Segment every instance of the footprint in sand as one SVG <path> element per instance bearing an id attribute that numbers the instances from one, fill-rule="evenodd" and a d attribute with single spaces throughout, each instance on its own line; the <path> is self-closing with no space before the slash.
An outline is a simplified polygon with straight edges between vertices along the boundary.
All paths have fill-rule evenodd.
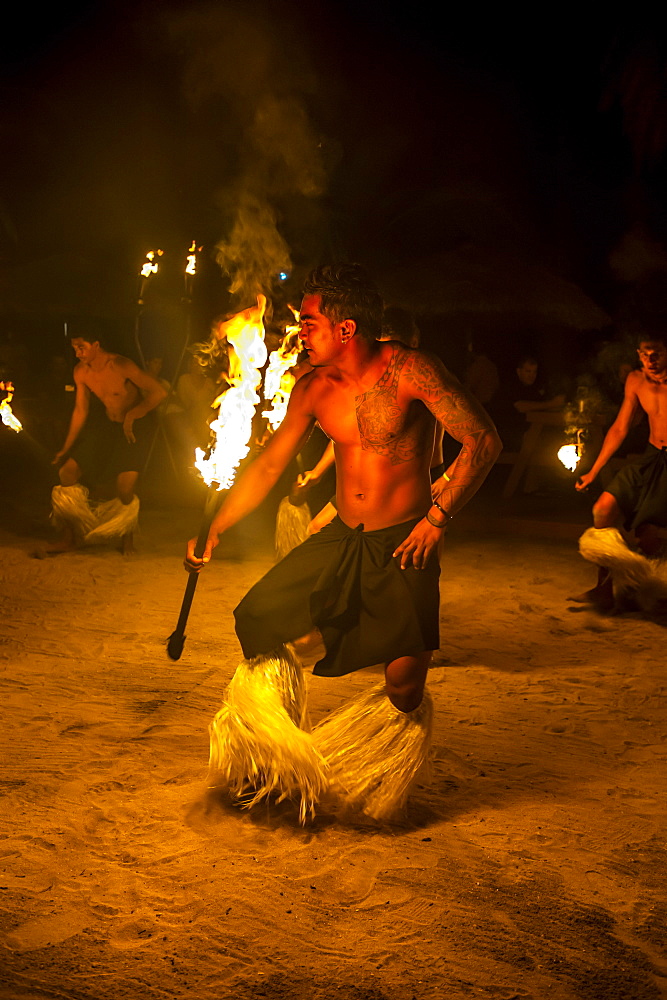
<path id="1" fill-rule="evenodd" d="M 57 944 L 80 933 L 90 925 L 90 916 L 71 907 L 49 916 L 39 918 L 25 922 L 8 934 L 5 940 L 6 947 L 14 951 L 25 952 Z"/>
<path id="2" fill-rule="evenodd" d="M 361 851 L 352 851 L 345 857 L 341 857 L 334 866 L 326 865 L 318 869 L 315 865 L 308 876 L 294 880 L 303 883 L 307 882 L 312 891 L 324 894 L 331 903 L 335 902 L 342 906 L 359 905 L 374 889 L 378 873 L 387 862 L 380 852 L 365 849 Z"/>
<path id="3" fill-rule="evenodd" d="M 92 794 L 98 794 L 113 791 L 124 791 L 124 785 L 116 780 L 108 780 L 103 782 L 100 782 L 89 787 L 88 791 Z"/>
<path id="4" fill-rule="evenodd" d="M 86 723 L 82 722 L 77 724 L 72 724 L 59 732 L 59 736 L 80 736 L 84 734 L 86 730 L 93 728 L 100 723 Z"/>
<path id="5" fill-rule="evenodd" d="M 138 919 L 126 923 L 119 927 L 109 938 L 109 943 L 111 946 L 121 950 L 128 950 L 140 948 L 153 938 L 154 934 L 157 933 L 157 928 L 154 922 L 148 919 Z"/>

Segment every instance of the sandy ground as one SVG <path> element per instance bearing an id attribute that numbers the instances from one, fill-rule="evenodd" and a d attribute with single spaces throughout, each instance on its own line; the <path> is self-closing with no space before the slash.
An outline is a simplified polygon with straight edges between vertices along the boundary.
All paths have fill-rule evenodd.
<path id="1" fill-rule="evenodd" d="M 443 568 L 442 645 L 429 680 L 436 711 L 433 784 L 414 793 L 404 825 L 381 828 L 350 826 L 324 814 L 303 830 L 290 806 L 243 812 L 206 788 L 207 729 L 239 657 L 230 611 L 272 560 L 267 547 L 232 542 L 200 580 L 183 656 L 176 664 L 165 655 L 165 641 L 175 624 L 186 577 L 180 566 L 184 539 L 198 528 L 194 511 L 149 509 L 143 512 L 139 553 L 129 560 L 104 547 L 37 562 L 27 556 L 36 539 L 16 528 L 0 534 L 2 622 L 0 681 L 3 704 L 0 836 L 0 963 L 3 1000 L 137 1000 L 174 997 L 261 1000 L 420 1000 L 427 997 L 502 1000 L 652 1000 L 664 995 L 667 982 L 667 852 L 664 841 L 667 683 L 665 621 L 634 614 L 608 618 L 568 605 L 565 596 L 590 584 L 593 574 L 570 540 L 542 541 L 525 533 L 485 536 L 462 523 L 450 536 Z M 313 722 L 378 679 L 377 669 L 336 680 L 308 679 Z"/>

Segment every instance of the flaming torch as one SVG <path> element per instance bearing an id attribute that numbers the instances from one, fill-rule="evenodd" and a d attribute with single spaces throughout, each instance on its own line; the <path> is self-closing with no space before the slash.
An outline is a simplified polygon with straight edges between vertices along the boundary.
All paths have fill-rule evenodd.
<path id="1" fill-rule="evenodd" d="M 575 444 L 568 444 L 561 447 L 558 452 L 558 457 L 562 464 L 571 472 L 575 471 L 581 457 L 580 450 L 581 452 L 579 441 Z"/>
<path id="2" fill-rule="evenodd" d="M 178 360 L 172 385 L 172 392 L 175 388 L 177 379 L 180 372 L 188 345 L 190 341 L 191 327 L 192 285 L 197 271 L 197 255 L 203 248 L 196 246 L 194 239 L 185 257 L 184 278 L 184 295 L 182 301 L 185 311 L 185 336 L 183 344 Z"/>
<path id="3" fill-rule="evenodd" d="M 14 414 L 12 410 L 11 403 L 14 392 L 14 384 L 10 381 L 0 381 L 0 392 L 6 393 L 5 397 L 0 403 L 0 417 L 3 423 L 17 433 L 22 430 L 22 424 Z"/>
<path id="4" fill-rule="evenodd" d="M 262 416 L 267 419 L 272 432 L 276 430 L 284 418 L 291 391 L 295 383 L 295 379 L 291 369 L 296 365 L 301 347 L 299 332 L 301 328 L 297 325 L 288 325 L 283 339 L 279 348 L 270 355 L 264 381 L 264 399 L 271 402 L 271 409 L 262 411 Z M 292 309 L 298 325 L 298 314 Z"/>
<path id="5" fill-rule="evenodd" d="M 192 296 L 192 287 L 194 278 L 197 272 L 197 255 L 203 249 L 200 245 L 198 248 L 194 239 L 186 255 L 184 273 L 185 290 L 184 295 L 184 301 L 188 306 L 191 302 Z"/>
<path id="6" fill-rule="evenodd" d="M 566 408 L 565 421 L 565 427 L 566 439 L 569 438 L 569 443 L 564 444 L 557 453 L 560 461 L 570 472 L 575 472 L 584 450 L 584 440 L 594 412 L 596 400 L 588 387 L 584 385 L 580 385 L 577 391 L 577 398 Z"/>
<path id="7" fill-rule="evenodd" d="M 264 386 L 265 399 L 271 401 L 271 408 L 263 411 L 262 416 L 267 419 L 272 433 L 278 428 L 285 416 L 290 395 L 296 380 L 292 370 L 298 361 L 298 356 L 301 348 L 299 314 L 291 307 L 297 325 L 286 326 L 286 332 L 280 347 L 270 355 Z M 282 558 L 290 551 L 307 538 L 311 514 L 306 502 L 307 492 L 303 489 L 300 494 L 294 485 L 289 495 L 282 500 L 278 508 L 275 535 L 275 548 L 277 557 Z M 301 456 L 297 455 L 297 464 L 300 473 L 304 472 Z"/>
<path id="8" fill-rule="evenodd" d="M 140 280 L 138 300 L 138 305 L 144 305 L 143 299 L 147 281 L 153 275 L 158 273 L 159 267 L 159 258 L 164 255 L 164 251 L 160 250 L 148 251 L 140 272 Z"/>
<path id="9" fill-rule="evenodd" d="M 232 317 L 218 328 L 218 337 L 226 339 L 233 349 L 235 364 L 230 367 L 229 386 L 214 402 L 213 406 L 219 406 L 218 416 L 211 424 L 213 439 L 208 455 L 201 449 L 196 449 L 195 465 L 209 489 L 203 517 L 194 552 L 200 558 L 205 549 L 211 522 L 219 504 L 218 492 L 231 488 L 239 463 L 248 455 L 255 407 L 261 401 L 257 391 L 261 380 L 261 369 L 267 358 L 263 321 L 266 299 L 260 294 L 257 304 Z M 188 578 L 176 629 L 169 638 L 167 648 L 169 656 L 176 661 L 181 656 L 185 639 L 185 629 L 199 574 L 191 573 Z"/>
<path id="10" fill-rule="evenodd" d="M 147 252 L 145 260 L 140 270 L 139 283 L 139 288 L 137 301 L 138 309 L 136 315 L 134 327 L 134 339 L 138 357 L 143 368 L 146 367 L 145 359 L 140 340 L 140 320 L 142 308 L 144 305 L 144 297 L 147 283 L 151 276 L 158 273 L 159 267 L 159 258 L 164 255 L 164 251 L 160 250 L 151 250 Z"/>
<path id="11" fill-rule="evenodd" d="M 187 253 L 185 272 L 186 276 L 194 276 L 196 272 L 197 259 L 196 254 L 201 248 L 197 248 L 194 239 Z"/>

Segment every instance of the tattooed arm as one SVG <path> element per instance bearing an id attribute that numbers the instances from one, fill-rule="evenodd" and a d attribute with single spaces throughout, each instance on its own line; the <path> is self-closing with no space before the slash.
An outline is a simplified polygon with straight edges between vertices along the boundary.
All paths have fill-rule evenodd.
<path id="1" fill-rule="evenodd" d="M 448 478 L 441 477 L 433 486 L 434 503 L 425 519 L 419 522 L 413 531 L 395 553 L 404 569 L 411 561 L 417 567 L 423 567 L 437 544 L 443 529 L 434 526 L 434 522 L 442 524 L 445 529 L 449 518 L 459 511 L 481 486 L 503 446 L 491 420 L 478 403 L 435 356 L 413 351 L 407 356 L 401 375 L 402 387 L 410 397 L 421 400 L 433 414 L 446 432 L 461 444 L 461 452 L 447 471 Z"/>
<path id="2" fill-rule="evenodd" d="M 475 399 L 442 364 L 437 358 L 416 351 L 409 356 L 403 371 L 403 377 L 412 394 L 423 401 L 449 435 L 462 444 L 461 451 L 448 471 L 449 480 L 438 481 L 436 499 L 453 516 L 475 493 L 493 465 L 502 447 L 499 437 L 491 420 Z"/>

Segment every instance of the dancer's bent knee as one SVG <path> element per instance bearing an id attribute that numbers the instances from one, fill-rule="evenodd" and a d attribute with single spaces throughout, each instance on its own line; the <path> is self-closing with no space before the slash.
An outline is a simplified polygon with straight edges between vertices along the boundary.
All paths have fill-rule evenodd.
<path id="1" fill-rule="evenodd" d="M 61 486 L 72 486 L 78 483 L 81 475 L 81 471 L 78 465 L 74 459 L 68 458 L 58 471 L 59 478 Z"/>
<path id="2" fill-rule="evenodd" d="M 430 650 L 416 656 L 404 656 L 390 662 L 385 666 L 385 682 L 387 697 L 398 710 L 405 713 L 413 711 L 421 704 L 429 665 L 432 655 Z"/>
<path id="3" fill-rule="evenodd" d="M 593 511 L 594 527 L 601 528 L 613 527 L 617 525 L 621 517 L 621 512 L 616 499 L 611 493 L 603 492 L 593 506 Z"/>

